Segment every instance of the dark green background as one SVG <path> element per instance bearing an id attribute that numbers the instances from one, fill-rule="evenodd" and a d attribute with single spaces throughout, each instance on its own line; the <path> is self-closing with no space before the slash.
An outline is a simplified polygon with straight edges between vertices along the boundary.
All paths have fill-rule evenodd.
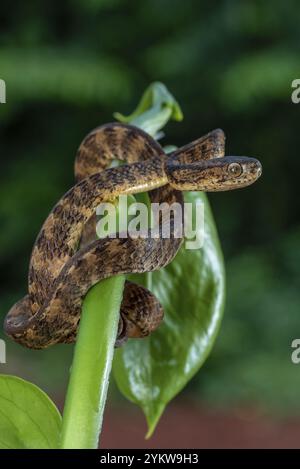
<path id="1" fill-rule="evenodd" d="M 291 340 L 300 336 L 299 171 L 299 107 L 291 102 L 291 81 L 299 76 L 299 38 L 300 10 L 298 1 L 275 1 L 117 0 L 72 0 L 61 2 L 47 1 L 3 2 L 0 9 L 0 77 L 7 82 L 7 104 L 0 106 L 0 148 L 1 156 L 0 213 L 0 305 L 3 318 L 11 304 L 25 294 L 28 262 L 34 238 L 52 206 L 73 183 L 73 160 L 80 141 L 92 127 L 112 120 L 112 111 L 131 112 L 148 84 L 156 79 L 164 82 L 182 106 L 185 117 L 183 122 L 168 125 L 165 143 L 184 144 L 217 127 L 223 128 L 227 136 L 227 154 L 257 156 L 263 163 L 264 175 L 254 186 L 240 191 L 210 195 L 226 261 L 228 293 L 224 322 L 214 350 L 204 367 L 185 391 L 197 399 L 218 406 L 256 405 L 275 414 L 300 412 L 300 368 L 291 363 Z M 72 346 L 58 346 L 42 352 L 28 351 L 7 340 L 7 365 L 1 365 L 2 373 L 15 373 L 36 383 L 55 397 L 63 396 L 71 358 Z"/>

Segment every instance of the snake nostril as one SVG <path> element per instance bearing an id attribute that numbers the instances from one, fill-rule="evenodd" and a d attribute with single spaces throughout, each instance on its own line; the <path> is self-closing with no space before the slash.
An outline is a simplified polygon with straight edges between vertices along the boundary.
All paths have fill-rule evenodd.
<path id="1" fill-rule="evenodd" d="M 257 169 L 257 173 L 258 177 L 260 177 L 262 173 L 262 166 L 259 162 L 259 165 Z"/>

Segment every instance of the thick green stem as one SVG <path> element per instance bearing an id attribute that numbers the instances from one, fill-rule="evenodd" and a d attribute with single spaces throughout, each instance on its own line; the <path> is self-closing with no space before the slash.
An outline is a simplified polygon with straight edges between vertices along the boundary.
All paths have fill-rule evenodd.
<path id="1" fill-rule="evenodd" d="M 101 428 L 107 393 L 119 318 L 119 311 L 122 298 L 125 276 L 119 276 L 104 280 L 93 287 L 85 297 L 70 378 L 63 417 L 61 448 L 88 449 L 97 448 L 99 435 Z"/>

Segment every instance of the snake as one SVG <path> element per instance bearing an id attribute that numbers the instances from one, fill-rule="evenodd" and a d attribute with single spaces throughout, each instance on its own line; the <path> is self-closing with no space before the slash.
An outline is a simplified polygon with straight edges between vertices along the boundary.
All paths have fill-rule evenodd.
<path id="1" fill-rule="evenodd" d="M 119 196 L 147 192 L 151 202 L 171 204 L 176 202 L 183 207 L 183 191 L 201 191 L 210 192 L 230 190 L 245 187 L 256 181 L 262 172 L 261 163 L 256 158 L 240 156 L 225 156 L 225 135 L 221 129 L 217 129 L 170 153 L 166 153 L 160 144 L 147 133 L 136 126 L 118 123 L 108 123 L 93 130 L 84 138 L 78 149 L 75 159 L 75 183 L 61 198 L 49 213 L 34 243 L 29 264 L 27 295 L 12 306 L 5 318 L 4 327 L 6 334 L 19 344 L 34 349 L 42 349 L 58 343 L 71 343 L 75 341 L 80 319 L 83 299 L 91 287 L 101 280 L 115 275 L 151 272 L 165 267 L 175 257 L 183 242 L 183 235 L 178 232 L 172 213 L 162 210 L 160 221 L 161 226 L 168 222 L 170 226 L 170 236 L 151 237 L 150 230 L 142 237 L 121 236 L 97 238 L 95 234 L 95 209 L 102 202 L 115 201 Z M 163 317 L 163 309 L 160 303 L 149 290 L 132 282 L 126 281 L 122 300 L 116 345 L 120 345 L 129 338 L 145 338 L 158 327 Z M 112 167 L 113 160 L 122 161 L 121 165 Z"/>

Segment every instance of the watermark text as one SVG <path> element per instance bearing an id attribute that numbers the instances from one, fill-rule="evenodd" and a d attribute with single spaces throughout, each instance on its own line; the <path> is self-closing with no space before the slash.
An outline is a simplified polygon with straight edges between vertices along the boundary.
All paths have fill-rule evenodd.
<path id="1" fill-rule="evenodd" d="M 99 204 L 96 210 L 96 214 L 99 218 L 96 227 L 96 231 L 98 238 L 108 237 L 113 238 L 151 238 L 156 239 L 185 238 L 185 248 L 191 250 L 199 249 L 203 247 L 204 239 L 204 204 L 201 200 L 194 204 L 186 202 L 182 205 L 176 202 L 169 204 L 165 202 L 148 204 L 137 202 L 128 204 L 128 199 L 126 195 L 120 195 L 117 204 L 108 202 Z"/>
<path id="2" fill-rule="evenodd" d="M 6 84 L 4 80 L 2 79 L 0 79 L 0 104 L 5 104 L 6 102 Z"/>

